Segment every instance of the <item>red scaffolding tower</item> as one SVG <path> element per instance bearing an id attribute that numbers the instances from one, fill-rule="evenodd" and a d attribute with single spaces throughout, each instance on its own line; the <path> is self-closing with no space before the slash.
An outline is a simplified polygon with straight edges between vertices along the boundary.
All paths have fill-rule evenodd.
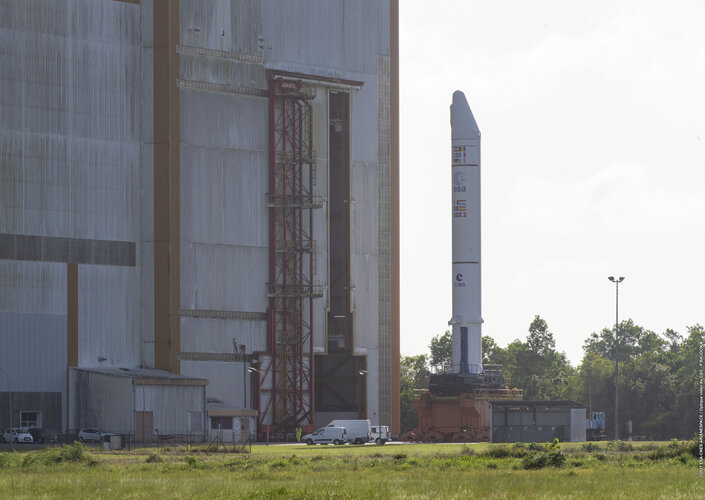
<path id="1" fill-rule="evenodd" d="M 269 211 L 269 264 L 267 334 L 267 351 L 259 354 L 258 387 L 259 431 L 261 436 L 274 433 L 283 434 L 292 432 L 298 427 L 308 428 L 313 425 L 313 344 L 312 340 L 313 299 L 322 296 L 322 287 L 313 281 L 315 245 L 313 237 L 313 209 L 322 207 L 321 197 L 314 194 L 315 166 L 313 153 L 311 100 L 315 97 L 315 91 L 298 81 L 274 78 L 269 81 L 269 190 L 267 195 Z"/>

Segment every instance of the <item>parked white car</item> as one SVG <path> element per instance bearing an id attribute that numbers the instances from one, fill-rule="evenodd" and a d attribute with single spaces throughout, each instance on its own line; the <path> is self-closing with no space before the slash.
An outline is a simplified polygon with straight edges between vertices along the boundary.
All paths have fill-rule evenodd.
<path id="1" fill-rule="evenodd" d="M 327 444 L 342 445 L 347 441 L 346 434 L 346 429 L 341 427 L 327 427 L 318 429 L 310 434 L 304 435 L 300 440 L 308 445 L 319 444 Z"/>
<path id="2" fill-rule="evenodd" d="M 104 432 L 99 429 L 93 428 L 84 428 L 79 430 L 79 440 L 84 443 L 91 442 L 100 442 L 105 435 L 111 435 L 108 433 Z"/>
<path id="3" fill-rule="evenodd" d="M 24 443 L 33 443 L 33 439 L 31 434 L 25 429 L 19 428 L 6 428 L 3 434 L 3 438 L 5 442 Z"/>

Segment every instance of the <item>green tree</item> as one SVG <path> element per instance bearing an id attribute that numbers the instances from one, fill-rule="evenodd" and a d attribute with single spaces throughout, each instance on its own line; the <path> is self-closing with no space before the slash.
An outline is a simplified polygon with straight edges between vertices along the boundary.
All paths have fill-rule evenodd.
<path id="1" fill-rule="evenodd" d="M 669 420 L 670 429 L 669 436 L 683 439 L 690 438 L 697 432 L 699 424 L 700 385 L 701 380 L 699 359 L 705 344 L 705 329 L 699 324 L 687 327 L 688 336 L 672 350 L 669 366 L 673 376 L 672 380 L 674 387 L 674 401 Z"/>
<path id="2" fill-rule="evenodd" d="M 517 339 L 508 345 L 506 350 L 493 353 L 495 361 L 504 365 L 504 376 L 509 386 L 523 389 L 525 399 L 563 399 L 569 397 L 570 381 L 575 377 L 575 371 L 570 365 L 565 354 L 555 350 L 555 341 L 546 321 L 536 315 L 529 327 L 529 333 L 525 343 Z"/>
<path id="3" fill-rule="evenodd" d="M 527 346 L 529 350 L 541 356 L 545 356 L 554 351 L 555 351 L 555 341 L 552 333 L 548 329 L 548 323 L 537 314 L 529 327 L 529 334 L 527 338 Z"/>
<path id="4" fill-rule="evenodd" d="M 433 366 L 452 366 L 452 334 L 450 330 L 446 330 L 442 336 L 438 335 L 432 338 L 429 346 L 430 352 L 430 364 Z"/>
<path id="5" fill-rule="evenodd" d="M 619 379 L 620 401 L 620 435 L 625 436 L 625 421 L 631 420 L 634 435 L 646 435 L 649 439 L 689 438 L 697 427 L 696 402 L 699 396 L 696 391 L 698 348 L 703 338 L 703 326 L 697 325 L 688 328 L 688 336 L 685 340 L 679 333 L 669 329 L 661 335 L 635 324 L 629 319 L 618 324 L 620 375 Z M 605 328 L 599 333 L 592 333 L 584 343 L 585 356 L 580 367 L 582 385 L 577 393 L 584 398 L 589 391 L 592 396 L 593 410 L 607 411 L 607 434 L 612 435 L 614 428 L 615 364 L 616 346 L 614 328 Z M 599 370 L 594 369 L 599 364 Z"/>
<path id="6" fill-rule="evenodd" d="M 416 389 L 427 389 L 429 384 L 430 372 L 428 366 L 426 355 L 417 355 L 415 356 L 405 356 L 401 358 L 400 369 L 400 425 L 402 433 L 412 430 L 418 426 L 418 417 L 413 404 Z"/>
<path id="7" fill-rule="evenodd" d="M 504 350 L 498 346 L 493 338 L 489 336 L 483 336 L 481 340 L 482 344 L 482 360 L 483 364 L 502 364 Z"/>
<path id="8" fill-rule="evenodd" d="M 588 412 L 593 411 L 603 411 L 612 405 L 614 394 L 614 388 L 613 367 L 610 361 L 595 353 L 586 353 L 583 358 L 578 370 L 578 376 L 579 382 L 577 386 L 571 394 L 571 399 L 588 404 Z"/>

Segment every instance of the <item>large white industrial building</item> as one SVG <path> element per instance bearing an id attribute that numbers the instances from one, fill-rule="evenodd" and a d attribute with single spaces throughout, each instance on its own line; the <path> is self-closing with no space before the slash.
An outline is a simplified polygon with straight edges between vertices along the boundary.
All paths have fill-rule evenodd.
<path id="1" fill-rule="evenodd" d="M 399 433 L 398 146 L 398 0 L 68 0 L 46 1 L 0 0 L 0 426 L 33 425 L 68 434 L 82 427 L 100 427 L 148 441 L 154 433 L 203 437 L 216 428 L 236 439 L 322 425 L 334 418 L 368 418 Z"/>

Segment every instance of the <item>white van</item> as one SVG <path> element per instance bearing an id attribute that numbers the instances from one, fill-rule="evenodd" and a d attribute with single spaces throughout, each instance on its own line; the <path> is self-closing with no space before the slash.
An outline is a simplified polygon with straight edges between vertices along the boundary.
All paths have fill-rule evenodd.
<path id="1" fill-rule="evenodd" d="M 345 427 L 326 427 L 318 429 L 312 433 L 302 436 L 301 441 L 308 445 L 319 444 L 328 444 L 343 445 L 347 440 Z"/>
<path id="2" fill-rule="evenodd" d="M 391 436 L 390 431 L 388 426 L 371 426 L 371 440 L 380 445 L 384 445 L 386 442 L 391 440 Z"/>
<path id="3" fill-rule="evenodd" d="M 327 428 L 334 427 L 344 427 L 347 432 L 347 442 L 354 444 L 363 444 L 370 441 L 371 429 L 371 425 L 370 420 L 332 420 L 327 426 Z"/>

